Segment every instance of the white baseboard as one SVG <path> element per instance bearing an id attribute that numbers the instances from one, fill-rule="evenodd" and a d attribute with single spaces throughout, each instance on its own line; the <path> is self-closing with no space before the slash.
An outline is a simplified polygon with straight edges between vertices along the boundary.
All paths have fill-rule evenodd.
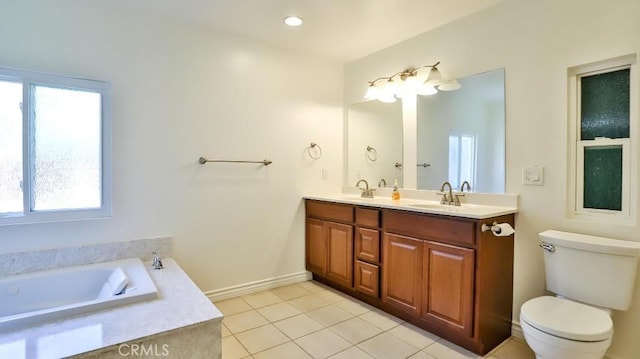
<path id="1" fill-rule="evenodd" d="M 303 272 L 295 273 L 277 277 L 265 279 L 257 281 L 224 288 L 205 292 L 203 293 L 213 302 L 239 296 L 275 288 L 282 286 L 306 281 L 311 279 L 311 273 L 306 271 Z"/>
<path id="2" fill-rule="evenodd" d="M 519 339 L 523 341 L 525 341 L 524 335 L 519 321 L 514 321 L 516 320 L 512 321 L 512 327 L 511 332 L 512 336 Z"/>

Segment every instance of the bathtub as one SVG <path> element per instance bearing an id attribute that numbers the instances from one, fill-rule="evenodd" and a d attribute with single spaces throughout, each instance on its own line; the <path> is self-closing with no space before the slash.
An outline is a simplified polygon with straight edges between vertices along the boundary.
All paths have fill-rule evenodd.
<path id="1" fill-rule="evenodd" d="M 24 326 L 84 313 L 150 299 L 157 298 L 157 288 L 139 257 L 121 260 L 24 274 L 0 278 L 0 330 L 9 330 Z"/>

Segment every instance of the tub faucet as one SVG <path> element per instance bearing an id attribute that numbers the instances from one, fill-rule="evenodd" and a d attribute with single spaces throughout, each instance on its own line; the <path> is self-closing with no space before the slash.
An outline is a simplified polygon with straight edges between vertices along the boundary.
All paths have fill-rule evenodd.
<path id="1" fill-rule="evenodd" d="M 162 269 L 163 269 L 162 261 L 161 260 L 156 251 L 154 251 L 153 254 L 153 262 L 152 267 L 157 270 Z"/>
<path id="2" fill-rule="evenodd" d="M 356 187 L 360 188 L 361 190 L 362 192 L 361 197 L 366 198 L 374 198 L 373 191 L 375 191 L 375 189 L 369 189 L 369 186 L 367 181 L 363 179 L 361 179 L 356 183 Z M 359 187 L 359 186 L 361 182 L 364 182 L 365 186 L 365 189 L 363 189 Z"/>

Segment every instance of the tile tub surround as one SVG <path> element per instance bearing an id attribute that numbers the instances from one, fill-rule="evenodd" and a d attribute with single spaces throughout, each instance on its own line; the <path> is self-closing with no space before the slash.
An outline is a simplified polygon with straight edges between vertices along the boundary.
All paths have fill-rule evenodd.
<path id="1" fill-rule="evenodd" d="M 194 357 L 221 358 L 221 326 L 222 314 L 199 289 L 172 258 L 163 258 L 164 270 L 151 270 L 150 261 L 146 263 L 149 272 L 159 291 L 159 295 L 157 299 L 32 326 L 16 331 L 0 332 L 0 358 L 24 358 L 35 359 L 56 358 L 72 356 L 76 358 L 104 358 L 123 357 L 125 353 L 130 355 L 131 348 L 150 348 L 160 356 L 167 351 L 166 357 Z"/>
<path id="2" fill-rule="evenodd" d="M 152 238 L 96 244 L 87 246 L 59 248 L 35 251 L 0 254 L 0 277 L 65 267 L 97 263 L 135 257 L 140 258 L 144 261 L 152 260 L 152 252 L 156 251 L 162 258 L 172 256 L 172 239 L 169 235 Z"/>

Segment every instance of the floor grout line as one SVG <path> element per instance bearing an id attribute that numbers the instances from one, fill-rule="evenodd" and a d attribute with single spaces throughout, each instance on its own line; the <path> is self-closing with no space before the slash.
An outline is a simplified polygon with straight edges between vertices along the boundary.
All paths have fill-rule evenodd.
<path id="1" fill-rule="evenodd" d="M 426 350 L 437 343 L 446 347 L 450 350 L 455 350 L 450 347 L 449 343 L 442 338 L 435 336 L 424 336 L 433 341 L 424 347 L 415 345 L 406 337 L 401 336 L 401 332 L 392 333 L 391 331 L 401 326 L 413 332 L 412 326 L 421 331 L 422 329 L 365 303 L 336 291 L 329 287 L 310 281 L 308 286 L 316 286 L 313 291 L 297 284 L 288 285 L 300 288 L 307 292 L 291 296 L 282 291 L 280 296 L 273 292 L 273 288 L 262 292 L 268 292 L 279 299 L 280 301 L 261 306 L 259 300 L 253 301 L 253 305 L 240 296 L 219 301 L 240 299 L 246 305 L 245 309 L 227 317 L 252 311 L 267 322 L 252 328 L 235 333 L 225 325 L 226 329 L 249 355 L 242 358 L 252 358 L 277 347 L 292 343 L 301 350 L 312 358 L 317 358 L 296 341 L 300 339 L 314 334 L 326 329 L 349 344 L 349 346 L 328 356 L 332 357 L 341 353 L 355 348 L 374 358 L 376 357 L 359 345 L 384 334 L 390 335 L 408 345 L 410 350 L 415 350 L 406 359 L 421 352 L 435 358 L 434 354 L 426 353 Z M 250 353 L 248 347 L 239 340 L 238 335 L 253 330 L 261 328 L 268 325 L 275 329 L 287 339 L 285 342 L 262 349 L 255 353 Z M 356 343 L 352 343 L 346 335 L 340 333 L 335 327 L 352 319 L 360 319 L 380 332 L 364 339 L 358 339 Z M 303 315 L 320 326 L 294 339 L 275 324 L 297 317 Z M 331 306 L 348 313 L 349 317 L 345 318 L 340 317 L 337 321 L 327 325 L 313 317 L 310 313 Z M 261 309 L 280 304 L 285 303 L 301 312 L 272 321 L 260 312 Z M 309 309 L 303 309 L 292 304 L 291 301 L 313 294 L 327 302 Z M 507 346 L 513 340 L 513 336 L 499 345 L 484 357 L 473 354 L 473 358 L 501 358 L 495 354 Z M 372 313 L 379 315 L 393 322 L 391 326 L 367 320 L 365 316 Z M 339 304 L 347 302 L 362 306 L 364 311 L 346 309 Z M 335 300 L 334 295 L 340 296 L 340 300 Z M 451 343 L 456 348 L 467 350 Z M 472 354 L 459 353 L 467 357 Z M 305 307 L 302 302 L 297 305 Z M 330 294 L 319 295 L 326 292 Z M 419 331 L 416 335 L 422 335 Z M 435 359 L 446 359 L 441 357 Z M 248 296 L 253 294 L 245 294 Z"/>

